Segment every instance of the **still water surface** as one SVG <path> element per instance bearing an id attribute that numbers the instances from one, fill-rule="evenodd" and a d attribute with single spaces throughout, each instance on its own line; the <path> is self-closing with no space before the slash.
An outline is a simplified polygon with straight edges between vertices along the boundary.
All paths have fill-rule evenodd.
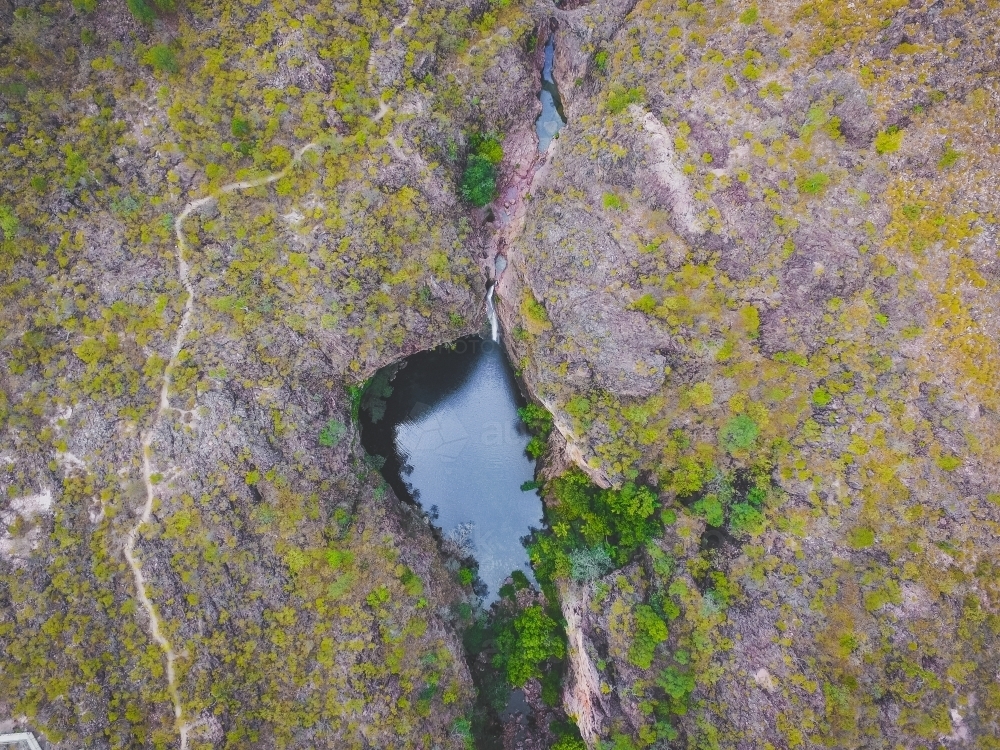
<path id="1" fill-rule="evenodd" d="M 495 601 L 500 583 L 518 568 L 532 577 L 522 538 L 542 525 L 542 505 L 536 491 L 521 491 L 521 484 L 534 478 L 534 462 L 523 452 L 530 438 L 515 410 L 525 404 L 501 344 L 469 336 L 451 345 L 408 357 L 388 382 L 392 393 L 378 403 L 366 397 L 361 408 L 362 442 L 368 453 L 386 458 L 382 473 L 400 496 L 420 503 L 446 535 L 463 542 L 479 563 L 479 576 L 488 589 L 486 602 Z"/>
<path id="2" fill-rule="evenodd" d="M 558 90 L 553 75 L 553 68 L 555 45 L 555 35 L 551 33 L 544 50 L 544 59 L 540 97 L 542 112 L 536 121 L 536 131 L 539 142 L 538 148 L 540 152 L 545 152 L 553 139 L 566 123 Z"/>

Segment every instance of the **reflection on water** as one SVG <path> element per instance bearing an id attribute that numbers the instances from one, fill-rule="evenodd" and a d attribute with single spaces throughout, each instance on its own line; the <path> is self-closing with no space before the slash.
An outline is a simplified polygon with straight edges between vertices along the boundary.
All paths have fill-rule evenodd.
<path id="1" fill-rule="evenodd" d="M 542 106 L 542 112 L 536 122 L 536 130 L 539 142 L 539 151 L 544 153 L 555 136 L 566 124 L 561 101 L 553 76 L 553 67 L 555 40 L 555 35 L 551 34 L 545 47 L 540 98 Z"/>
<path id="2" fill-rule="evenodd" d="M 385 414 L 376 421 L 381 405 L 361 410 L 362 442 L 369 453 L 387 458 L 382 473 L 400 496 L 417 501 L 436 518 L 435 524 L 477 558 L 481 580 L 488 586 L 487 602 L 495 600 L 500 583 L 516 568 L 531 574 L 526 551 L 519 540 L 542 523 L 542 503 L 535 492 L 521 492 L 520 484 L 533 479 L 534 465 L 524 452 L 529 436 L 515 410 L 524 403 L 501 345 L 475 337 L 458 340 L 451 349 L 444 347 L 410 356 L 391 381 L 392 392 L 385 398 Z"/>

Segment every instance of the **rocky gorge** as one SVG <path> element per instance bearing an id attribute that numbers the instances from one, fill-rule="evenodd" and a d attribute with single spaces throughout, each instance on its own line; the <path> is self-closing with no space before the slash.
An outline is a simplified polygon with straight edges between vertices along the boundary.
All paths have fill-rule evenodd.
<path id="1" fill-rule="evenodd" d="M 484 668 L 522 689 L 523 706 L 496 709 L 498 747 L 993 747 L 1000 742 L 997 672 L 1000 436 L 996 382 L 1000 254 L 996 232 L 999 9 L 993 2 L 749 3 L 624 0 L 577 2 L 119 3 L 0 1 L 0 301 L 0 718 L 56 747 L 467 747 L 474 743 Z M 509 580 L 494 624 L 485 621 L 468 562 L 419 509 L 399 500 L 359 441 L 357 415 L 381 367 L 483 329 L 487 283 L 492 283 L 509 359 L 537 410 L 525 417 L 545 445 L 538 474 L 547 521 L 527 546 L 539 588 Z M 555 40 L 552 69 L 567 123 L 541 152 L 536 128 L 546 44 Z M 490 139 L 495 191 L 481 207 L 463 196 L 463 172 Z"/>

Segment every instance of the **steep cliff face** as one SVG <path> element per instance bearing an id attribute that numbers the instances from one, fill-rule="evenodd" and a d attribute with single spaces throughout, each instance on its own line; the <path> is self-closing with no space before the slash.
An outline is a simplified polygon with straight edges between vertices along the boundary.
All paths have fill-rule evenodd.
<path id="1" fill-rule="evenodd" d="M 997 233 L 997 7 L 991 3 L 723 4 L 638 2 L 610 37 L 586 36 L 608 7 L 597 2 L 559 15 L 557 72 L 570 115 L 528 204 L 523 230 L 511 244 L 503 304 L 526 381 L 551 411 L 573 458 L 599 483 L 647 482 L 658 487 L 665 530 L 629 566 L 574 589 L 564 605 L 572 645 L 597 667 L 600 685 L 581 660 L 566 696 L 588 740 L 617 737 L 623 748 L 684 735 L 690 747 L 995 743 L 998 735 L 996 529 L 1000 520 L 996 312 L 1000 285 Z M 655 658 L 649 663 L 632 646 L 652 631 Z M 666 642 L 650 629 L 649 611 L 670 628 Z"/>

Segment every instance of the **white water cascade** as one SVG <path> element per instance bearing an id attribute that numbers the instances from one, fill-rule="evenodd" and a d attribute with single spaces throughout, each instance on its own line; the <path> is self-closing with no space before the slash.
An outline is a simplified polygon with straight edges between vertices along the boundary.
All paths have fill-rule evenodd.
<path id="1" fill-rule="evenodd" d="M 499 325 L 496 311 L 493 300 L 495 288 L 495 282 L 489 286 L 486 301 L 486 307 L 491 326 L 491 337 L 493 342 L 499 342 Z"/>

